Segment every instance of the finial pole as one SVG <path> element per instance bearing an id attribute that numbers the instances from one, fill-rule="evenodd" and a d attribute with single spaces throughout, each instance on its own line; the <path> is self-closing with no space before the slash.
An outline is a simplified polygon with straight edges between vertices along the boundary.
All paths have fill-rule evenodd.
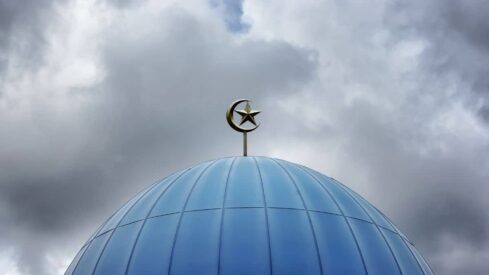
<path id="1" fill-rule="evenodd" d="M 227 123 L 235 130 L 243 133 L 243 156 L 247 156 L 247 133 L 253 131 L 260 125 L 256 123 L 254 116 L 258 115 L 261 111 L 256 110 L 252 110 L 249 103 L 250 101 L 246 99 L 241 99 L 232 103 L 229 107 L 226 113 Z M 234 112 L 238 113 L 241 117 L 241 122 L 240 120 L 239 126 L 234 122 L 233 118 Z M 245 102 L 246 102 L 246 107 L 242 110 L 234 110 L 238 105 Z M 245 124 L 247 122 L 255 126 L 248 128 L 242 127 L 241 125 Z"/>
<path id="2" fill-rule="evenodd" d="M 247 156 L 247 132 L 244 132 L 243 135 L 243 156 Z"/>

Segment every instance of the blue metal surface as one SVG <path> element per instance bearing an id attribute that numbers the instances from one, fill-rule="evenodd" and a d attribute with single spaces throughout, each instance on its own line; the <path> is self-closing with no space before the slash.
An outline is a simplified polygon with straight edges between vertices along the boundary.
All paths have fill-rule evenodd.
<path id="1" fill-rule="evenodd" d="M 263 157 L 232 157 L 204 163 L 176 173 L 150 186 L 135 196 L 104 223 L 80 250 L 64 274 L 111 274 L 190 274 L 302 274 L 410 274 L 431 275 L 432 271 L 417 250 L 407 239 L 382 213 L 360 196 L 339 182 L 306 167 L 281 160 Z"/>

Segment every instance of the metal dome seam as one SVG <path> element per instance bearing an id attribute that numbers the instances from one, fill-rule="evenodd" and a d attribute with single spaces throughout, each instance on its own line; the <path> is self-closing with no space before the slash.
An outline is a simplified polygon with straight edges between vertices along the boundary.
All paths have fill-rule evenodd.
<path id="1" fill-rule="evenodd" d="M 343 185 L 339 185 L 340 187 L 341 188 L 354 200 L 372 221 L 374 221 L 374 223 L 375 227 L 380 234 L 388 248 L 392 256 L 401 275 L 403 274 L 399 263 L 396 256 L 395 255 L 390 244 L 389 243 L 381 230 L 373 218 L 368 212 L 365 208 L 356 198 L 356 197 L 351 194 Z"/>
<path id="2" fill-rule="evenodd" d="M 171 270 L 173 262 L 174 255 L 174 251 L 176 244 L 180 227 L 183 217 L 184 216 L 186 207 L 193 190 L 203 174 L 207 171 L 207 169 L 214 165 L 218 160 L 214 160 L 203 169 L 193 184 L 187 196 L 181 212 L 178 220 L 173 240 L 168 267 L 167 274 L 171 274 Z"/>
<path id="3" fill-rule="evenodd" d="M 233 166 L 236 160 L 234 157 L 230 165 L 226 179 L 223 197 L 221 215 L 220 227 L 219 236 L 218 257 L 218 274 L 220 274 L 221 270 L 221 262 L 222 244 L 222 240 L 223 228 L 224 220 L 225 206 L 229 181 L 230 175 L 233 168 Z"/>
<path id="4" fill-rule="evenodd" d="M 264 206 L 265 217 L 266 225 L 265 223 L 267 234 L 267 245 L 268 249 L 269 263 L 270 275 L 274 274 L 273 273 L 273 269 L 272 252 L 271 248 L 270 231 L 269 225 L 268 208 L 266 200 L 266 196 L 264 188 L 263 180 L 261 170 L 257 161 L 255 157 L 253 157 L 254 162 L 256 166 L 259 176 L 260 180 L 260 184 L 263 198 Z"/>
<path id="5" fill-rule="evenodd" d="M 318 262 L 321 275 L 322 273 L 323 275 L 323 270 L 321 256 L 319 252 L 319 248 L 316 235 L 309 212 L 307 210 L 306 212 L 309 223 L 310 228 L 313 236 L 316 253 L 319 262 Z M 277 161 L 273 159 L 271 160 L 273 161 L 283 169 L 295 187 L 297 191 L 305 209 L 306 210 L 308 209 L 304 199 L 301 192 L 292 176 L 291 176 L 289 171 L 281 164 Z"/>
<path id="6" fill-rule="evenodd" d="M 128 261 L 128 263 L 125 270 L 126 275 L 129 271 L 129 267 L 130 267 L 134 251 L 139 239 L 141 233 L 152 211 L 158 202 L 159 200 L 174 183 L 180 178 L 184 175 L 188 173 L 192 168 L 188 168 L 183 171 L 165 187 L 158 196 L 150 208 L 145 218 L 141 220 L 144 222 L 142 223 L 141 227 L 140 227 L 133 245 L 131 249 L 130 255 Z"/>
<path id="7" fill-rule="evenodd" d="M 324 185 L 312 174 L 301 166 L 298 167 L 308 174 L 325 190 L 335 203 L 342 214 L 343 217 L 351 233 L 355 243 L 356 247 L 361 259 L 364 269 L 365 273 L 368 275 L 368 271 L 366 267 L 365 260 L 362 252 L 358 243 L 357 237 L 356 236 L 346 215 L 345 215 L 343 210 L 340 206 L 336 199 Z"/>

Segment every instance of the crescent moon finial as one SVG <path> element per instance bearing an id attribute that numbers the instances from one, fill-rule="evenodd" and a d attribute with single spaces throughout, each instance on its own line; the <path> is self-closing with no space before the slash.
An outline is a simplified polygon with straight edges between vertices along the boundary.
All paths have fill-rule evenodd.
<path id="1" fill-rule="evenodd" d="M 260 124 L 256 124 L 255 118 L 254 117 L 262 112 L 258 110 L 253 110 L 249 104 L 251 101 L 247 99 L 241 99 L 232 103 L 227 110 L 226 115 L 227 121 L 231 128 L 239 132 L 243 132 L 243 155 L 247 157 L 247 133 L 256 130 Z M 234 120 L 234 112 L 238 113 L 241 117 L 241 120 L 238 126 Z M 245 108 L 241 110 L 235 110 L 237 106 L 245 102 L 246 102 Z M 248 128 L 241 126 L 247 122 L 254 125 L 254 126 Z"/>

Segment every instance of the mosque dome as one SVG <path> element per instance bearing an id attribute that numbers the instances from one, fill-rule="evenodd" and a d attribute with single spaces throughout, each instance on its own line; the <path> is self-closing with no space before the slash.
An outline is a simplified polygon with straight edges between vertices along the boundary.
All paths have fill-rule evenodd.
<path id="1" fill-rule="evenodd" d="M 264 157 L 232 157 L 206 162 L 175 173 L 149 186 L 125 204 L 103 224 L 85 244 L 78 253 L 65 274 L 139 274 L 183 274 L 187 275 L 228 274 L 390 274 L 428 275 L 433 274 L 426 262 L 413 245 L 393 224 L 388 218 L 363 198 L 341 183 L 307 167 L 281 160 Z"/>

